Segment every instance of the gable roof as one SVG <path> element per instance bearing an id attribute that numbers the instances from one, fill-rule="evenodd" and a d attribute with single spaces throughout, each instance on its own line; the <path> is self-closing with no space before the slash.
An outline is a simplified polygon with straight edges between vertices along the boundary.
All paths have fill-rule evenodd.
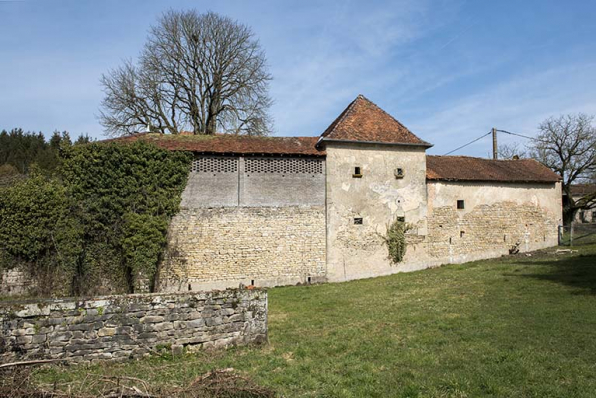
<path id="1" fill-rule="evenodd" d="M 323 133 L 320 141 L 348 141 L 387 144 L 410 145 L 415 145 L 429 147 L 432 145 L 418 137 L 397 120 L 362 95 L 358 95 L 336 119 L 331 124 Z"/>
<path id="2" fill-rule="evenodd" d="M 506 160 L 497 160 L 460 156 L 426 156 L 427 167 L 426 176 L 427 180 L 446 181 L 471 181 L 494 182 L 520 182 L 553 183 L 560 181 L 560 176 L 548 168 L 537 161 L 532 159 Z"/>
<path id="3" fill-rule="evenodd" d="M 246 155 L 250 154 L 316 156 L 325 156 L 325 151 L 315 148 L 318 137 L 270 137 L 227 135 L 194 135 L 182 134 L 176 135 L 153 133 L 139 133 L 133 135 L 116 138 L 103 142 L 128 142 L 141 141 L 153 143 L 159 147 L 170 150 L 177 150 L 216 154 L 231 154 Z"/>

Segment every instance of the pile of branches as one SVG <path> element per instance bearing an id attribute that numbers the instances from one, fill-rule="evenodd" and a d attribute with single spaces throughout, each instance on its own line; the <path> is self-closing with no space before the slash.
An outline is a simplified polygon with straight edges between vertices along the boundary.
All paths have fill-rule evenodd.
<path id="1" fill-rule="evenodd" d="M 97 391 L 93 393 L 79 391 L 75 386 L 55 383 L 51 386 L 40 387 L 31 380 L 31 373 L 28 368 L 17 367 L 5 369 L 0 369 L 0 398 L 90 398 L 94 397 L 105 398 L 254 398 L 272 398 L 276 395 L 273 390 L 259 386 L 249 379 L 237 373 L 231 368 L 211 371 L 196 378 L 187 387 L 154 387 L 139 378 L 120 376 L 103 376 L 81 384 L 87 391 L 92 390 Z"/>

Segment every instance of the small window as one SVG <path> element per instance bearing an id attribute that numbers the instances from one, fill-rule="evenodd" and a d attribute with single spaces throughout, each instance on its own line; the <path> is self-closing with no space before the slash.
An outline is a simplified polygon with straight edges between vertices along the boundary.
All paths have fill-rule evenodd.
<path id="1" fill-rule="evenodd" d="M 360 178 L 362 177 L 361 168 L 362 167 L 355 167 L 354 170 L 353 178 Z"/>
<path id="2" fill-rule="evenodd" d="M 460 231 L 460 238 L 463 238 L 465 235 L 465 231 Z"/>
<path id="3" fill-rule="evenodd" d="M 357 225 L 362 225 L 363 223 L 363 218 L 354 218 L 354 224 Z"/>
<path id="4" fill-rule="evenodd" d="M 457 200 L 457 209 L 463 209 L 465 208 L 465 204 L 464 200 Z"/>
<path id="5" fill-rule="evenodd" d="M 396 168 L 394 172 L 395 177 L 396 179 L 400 179 L 404 177 L 404 169 L 402 168 Z"/>

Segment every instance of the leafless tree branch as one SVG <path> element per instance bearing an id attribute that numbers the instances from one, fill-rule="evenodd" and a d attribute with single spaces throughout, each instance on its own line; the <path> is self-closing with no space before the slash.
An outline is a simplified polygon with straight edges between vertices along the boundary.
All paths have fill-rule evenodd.
<path id="1" fill-rule="evenodd" d="M 175 134 L 189 130 L 197 134 L 214 134 L 218 131 L 235 134 L 266 135 L 272 130 L 272 121 L 268 113 L 272 102 L 268 94 L 271 76 L 267 71 L 265 54 L 250 28 L 231 19 L 214 13 L 199 14 L 195 11 L 170 11 L 165 13 L 151 29 L 137 65 L 130 61 L 102 76 L 101 81 L 105 94 L 99 118 L 109 134 L 114 135 L 131 134 L 149 127 L 152 131 Z"/>

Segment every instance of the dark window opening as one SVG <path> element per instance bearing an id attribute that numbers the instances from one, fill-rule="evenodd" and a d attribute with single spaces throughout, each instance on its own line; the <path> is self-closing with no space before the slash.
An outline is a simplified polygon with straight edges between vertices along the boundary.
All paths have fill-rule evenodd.
<path id="1" fill-rule="evenodd" d="M 397 220 L 397 221 L 401 222 L 405 222 L 405 217 L 401 216 L 396 218 Z"/>
<path id="2" fill-rule="evenodd" d="M 457 209 L 464 209 L 465 207 L 465 205 L 464 200 L 457 200 Z"/>
<path id="3" fill-rule="evenodd" d="M 357 225 L 362 225 L 363 223 L 363 218 L 354 218 L 354 224 Z"/>
<path id="4" fill-rule="evenodd" d="M 449 240 L 449 244 L 452 244 L 452 239 L 450 236 Z"/>
<path id="5" fill-rule="evenodd" d="M 308 284 L 311 284 L 311 278 L 310 275 L 307 279 Z"/>
<path id="6" fill-rule="evenodd" d="M 354 170 L 353 178 L 360 178 L 362 177 L 361 168 L 362 167 L 355 167 Z"/>
<path id="7" fill-rule="evenodd" d="M 396 178 L 403 178 L 404 176 L 404 172 L 403 168 L 397 168 L 394 173 Z"/>
<path id="8" fill-rule="evenodd" d="M 465 234 L 465 231 L 460 231 L 460 238 L 463 238 Z"/>
<path id="9" fill-rule="evenodd" d="M 506 242 L 506 239 L 507 235 L 504 235 L 503 238 L 503 242 Z"/>
<path id="10" fill-rule="evenodd" d="M 253 280 L 251 280 L 251 285 L 254 286 L 255 285 L 255 281 Z"/>

